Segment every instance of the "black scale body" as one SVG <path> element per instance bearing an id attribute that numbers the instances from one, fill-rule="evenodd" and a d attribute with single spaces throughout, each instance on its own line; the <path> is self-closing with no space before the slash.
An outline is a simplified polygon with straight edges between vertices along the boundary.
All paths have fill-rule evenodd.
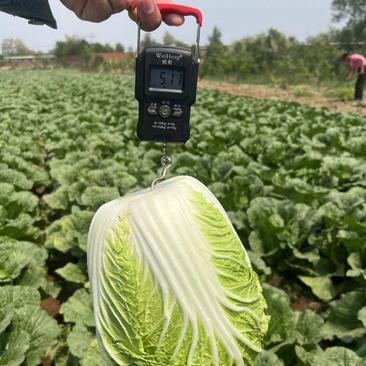
<path id="1" fill-rule="evenodd" d="M 144 49 L 138 56 L 136 60 L 136 98 L 139 103 L 139 114 L 137 134 L 141 141 L 151 141 L 165 143 L 184 143 L 188 141 L 190 136 L 190 114 L 192 105 L 196 102 L 199 61 L 195 59 L 190 49 L 167 46 L 155 46 Z"/>

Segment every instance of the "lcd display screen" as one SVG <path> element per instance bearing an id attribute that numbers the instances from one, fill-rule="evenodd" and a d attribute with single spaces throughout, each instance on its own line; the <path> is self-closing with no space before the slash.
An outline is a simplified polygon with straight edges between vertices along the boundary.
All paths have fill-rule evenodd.
<path id="1" fill-rule="evenodd" d="M 149 90 L 151 91 L 181 93 L 183 93 L 185 72 L 183 68 L 165 67 L 152 67 L 150 74 L 150 85 Z"/>

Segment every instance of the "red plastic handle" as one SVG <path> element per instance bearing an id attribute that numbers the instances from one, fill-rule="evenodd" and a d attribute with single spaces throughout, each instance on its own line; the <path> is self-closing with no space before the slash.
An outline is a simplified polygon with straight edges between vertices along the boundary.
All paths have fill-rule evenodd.
<path id="1" fill-rule="evenodd" d="M 177 14 L 183 16 L 194 16 L 196 19 L 198 24 L 202 27 L 203 23 L 203 15 L 201 11 L 197 8 L 190 7 L 188 6 L 171 3 L 158 3 L 157 5 L 162 15 L 175 14 Z"/>

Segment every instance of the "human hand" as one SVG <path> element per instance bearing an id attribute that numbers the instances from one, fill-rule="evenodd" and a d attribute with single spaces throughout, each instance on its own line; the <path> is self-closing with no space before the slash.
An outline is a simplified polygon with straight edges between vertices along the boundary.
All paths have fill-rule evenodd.
<path id="1" fill-rule="evenodd" d="M 184 17 L 176 14 L 170 14 L 163 17 L 162 16 L 157 6 L 157 3 L 168 3 L 173 2 L 170 0 L 60 0 L 64 5 L 75 13 L 80 19 L 93 22 L 100 22 L 106 20 L 113 14 L 128 10 L 130 13 L 130 17 L 135 21 L 139 21 L 142 29 L 145 31 L 152 31 L 159 27 L 162 21 L 171 26 L 178 26 L 184 24 Z"/>

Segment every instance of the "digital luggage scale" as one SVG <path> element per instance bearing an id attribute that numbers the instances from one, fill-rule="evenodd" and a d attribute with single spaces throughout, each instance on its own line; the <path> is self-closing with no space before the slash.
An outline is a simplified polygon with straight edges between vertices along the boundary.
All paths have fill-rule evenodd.
<path id="1" fill-rule="evenodd" d="M 191 108 L 196 99 L 199 65 L 199 56 L 200 34 L 203 21 L 203 15 L 199 9 L 176 4 L 157 4 L 162 15 L 177 14 L 184 16 L 195 16 L 198 25 L 195 49 L 167 46 L 155 46 L 147 47 L 141 50 L 141 27 L 138 28 L 138 48 L 136 60 L 136 79 L 135 96 L 139 103 L 139 113 L 137 129 L 137 136 L 142 141 L 151 141 L 165 143 L 186 143 L 190 136 L 190 118 Z"/>

